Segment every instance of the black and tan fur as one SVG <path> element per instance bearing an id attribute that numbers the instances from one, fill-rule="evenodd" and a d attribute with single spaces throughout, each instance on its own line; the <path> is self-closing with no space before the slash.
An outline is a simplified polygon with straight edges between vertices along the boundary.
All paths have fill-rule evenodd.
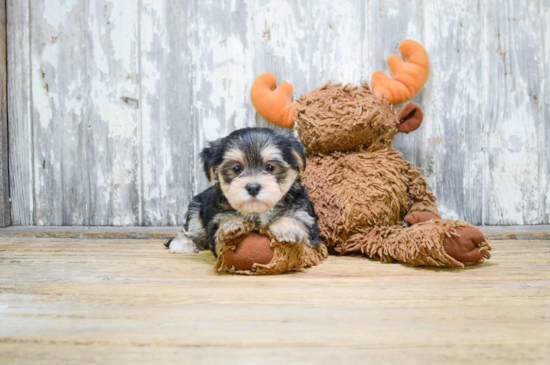
<path id="1" fill-rule="evenodd" d="M 318 246 L 320 241 L 316 215 L 307 193 L 307 188 L 301 185 L 299 173 L 305 168 L 305 157 L 303 148 L 299 140 L 288 132 L 262 128 L 246 128 L 235 131 L 226 137 L 210 143 L 200 154 L 204 170 L 209 180 L 214 182 L 211 187 L 194 197 L 189 206 L 182 233 L 165 244 L 173 252 L 196 252 L 209 249 L 216 253 L 216 240 L 225 242 L 227 238 L 237 237 L 255 228 L 266 228 L 281 242 Z"/>

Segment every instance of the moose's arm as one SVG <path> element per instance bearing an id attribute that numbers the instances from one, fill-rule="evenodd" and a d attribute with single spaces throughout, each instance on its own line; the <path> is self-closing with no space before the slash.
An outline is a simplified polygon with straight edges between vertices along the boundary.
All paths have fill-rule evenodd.
<path id="1" fill-rule="evenodd" d="M 409 206 L 409 210 L 404 219 L 410 225 L 423 222 L 432 219 L 437 219 L 442 218 L 435 202 L 436 198 L 428 189 L 426 181 L 417 168 L 411 168 L 407 173 L 409 180 L 408 186 Z"/>

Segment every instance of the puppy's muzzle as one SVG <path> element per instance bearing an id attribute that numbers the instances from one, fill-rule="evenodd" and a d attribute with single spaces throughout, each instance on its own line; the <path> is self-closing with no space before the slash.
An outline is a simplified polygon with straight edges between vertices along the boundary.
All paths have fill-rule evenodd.
<path id="1" fill-rule="evenodd" d="M 257 183 L 249 183 L 246 185 L 246 189 L 249 195 L 253 197 L 257 196 L 259 192 L 261 189 L 261 185 Z"/>

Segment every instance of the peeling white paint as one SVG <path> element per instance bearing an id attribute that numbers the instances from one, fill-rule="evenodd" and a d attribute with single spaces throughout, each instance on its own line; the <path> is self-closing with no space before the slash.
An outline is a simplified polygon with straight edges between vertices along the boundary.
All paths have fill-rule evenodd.
<path id="1" fill-rule="evenodd" d="M 550 223 L 549 113 L 546 107 L 550 102 L 548 28 L 550 9 L 546 3 L 511 1 L 504 7 L 501 0 L 473 1 L 344 0 L 337 3 L 329 0 L 313 1 L 246 0 L 186 2 L 143 0 L 139 2 L 55 0 L 32 1 L 16 0 L 8 6 L 19 8 L 15 34 L 8 32 L 16 48 L 9 50 L 18 63 L 10 65 L 17 90 L 11 89 L 10 116 L 21 121 L 10 135 L 10 167 L 22 181 L 11 181 L 13 221 L 40 224 L 181 225 L 189 199 L 208 185 L 197 156 L 208 140 L 214 140 L 240 127 L 269 124 L 256 116 L 249 102 L 249 89 L 256 76 L 267 70 L 294 84 L 294 98 L 329 81 L 360 83 L 375 70 L 387 71 L 386 58 L 397 51 L 398 43 L 407 37 L 423 42 L 431 57 L 431 76 L 423 92 L 415 99 L 423 107 L 425 118 L 420 130 L 396 138 L 395 147 L 422 170 L 444 216 L 488 224 L 531 224 Z M 32 153 L 19 136 L 33 137 Z M 28 108 L 32 115 L 17 114 Z"/>
<path id="2" fill-rule="evenodd" d="M 61 1 L 57 0 L 44 0 L 44 9 L 43 16 L 42 20 L 46 22 L 53 27 L 56 28 L 63 24 L 66 16 L 71 14 L 74 10 L 74 6 L 78 3 L 78 0 L 67 0 L 62 2 L 63 6 L 59 6 Z"/>

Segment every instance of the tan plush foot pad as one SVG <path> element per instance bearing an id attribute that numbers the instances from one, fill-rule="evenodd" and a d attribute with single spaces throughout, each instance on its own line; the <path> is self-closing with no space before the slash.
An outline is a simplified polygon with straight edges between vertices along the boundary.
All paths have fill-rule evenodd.
<path id="1" fill-rule="evenodd" d="M 457 235 L 453 235 L 444 239 L 443 244 L 446 253 L 456 260 L 466 265 L 468 265 L 483 262 L 485 258 L 490 258 L 490 252 L 491 247 L 487 238 L 477 227 L 471 226 L 461 227 L 456 229 Z"/>

